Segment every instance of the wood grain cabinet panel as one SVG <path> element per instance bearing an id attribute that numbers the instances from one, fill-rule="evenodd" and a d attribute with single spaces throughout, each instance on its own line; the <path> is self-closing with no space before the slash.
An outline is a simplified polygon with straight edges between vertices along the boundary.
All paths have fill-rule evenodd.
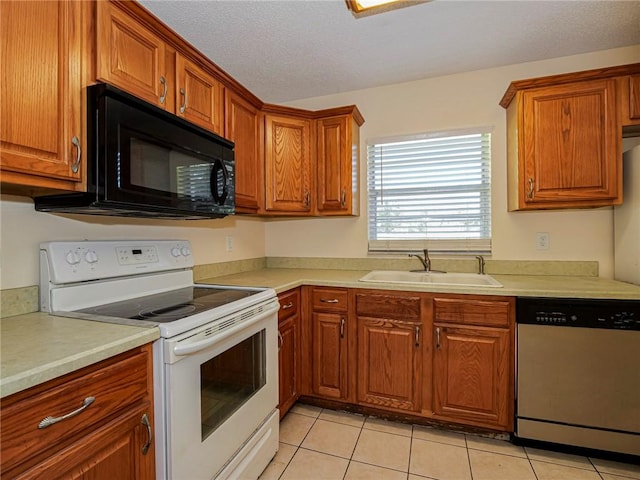
<path id="1" fill-rule="evenodd" d="M 116 86 L 161 108 L 166 108 L 166 98 L 172 79 L 168 79 L 165 64 L 165 56 L 166 44 L 158 35 L 110 2 L 102 1 L 96 3 L 96 35 L 97 79 Z"/>
<path id="2" fill-rule="evenodd" d="M 510 427 L 513 396 L 509 390 L 512 384 L 510 380 L 510 347 L 509 330 L 475 327 L 456 327 L 437 324 L 434 332 L 435 343 L 433 369 L 433 381 L 434 415 L 488 427 Z"/>
<path id="3" fill-rule="evenodd" d="M 629 136 L 635 136 L 639 135 L 638 126 L 640 126 L 640 65 L 639 63 L 638 74 L 623 76 L 617 78 L 618 84 L 619 108 L 623 127 L 633 127 L 630 132 Z"/>
<path id="4" fill-rule="evenodd" d="M 86 478 L 110 480 L 114 478 L 155 479 L 155 450 L 153 440 L 153 398 L 151 345 L 147 345 L 28 390 L 3 398 L 0 404 L 0 420 L 3 426 L 0 434 L 1 478 Z M 39 429 L 40 422 L 47 417 L 62 417 L 84 406 L 82 411 Z M 149 428 L 142 422 L 147 419 Z"/>
<path id="5" fill-rule="evenodd" d="M 176 57 L 176 114 L 193 123 L 220 135 L 223 135 L 224 120 L 223 116 L 224 112 L 224 86 L 210 74 L 182 55 L 177 52 Z"/>
<path id="6" fill-rule="evenodd" d="M 359 403 L 371 406 L 418 412 L 420 408 L 420 397 L 422 389 L 422 373 L 421 324 L 416 324 L 371 318 L 358 317 L 358 366 L 357 371 L 358 383 L 357 398 Z"/>
<path id="7" fill-rule="evenodd" d="M 264 145 L 262 119 L 263 115 L 252 105 L 230 89 L 225 89 L 225 136 L 235 143 L 235 197 L 237 213 L 256 213 L 264 207 L 264 180 L 263 176 L 264 164 Z"/>
<path id="8" fill-rule="evenodd" d="M 270 212 L 282 212 L 291 214 L 312 212 L 311 145 L 311 120 L 276 115 L 265 114 L 265 211 Z"/>
<path id="9" fill-rule="evenodd" d="M 544 79 L 514 82 L 523 86 L 516 92 L 507 109 L 508 139 L 508 210 L 571 208 L 609 206 L 622 203 L 621 138 L 616 78 L 583 79 L 576 73 L 576 80 L 571 82 L 567 76 L 559 76 L 558 85 Z"/>
<path id="10" fill-rule="evenodd" d="M 313 340 L 312 349 L 312 389 L 314 394 L 333 399 L 346 399 L 348 394 L 347 385 L 348 380 L 347 371 L 347 331 L 346 314 L 319 312 L 313 312 L 312 317 Z"/>
<path id="11" fill-rule="evenodd" d="M 82 115 L 82 42 L 81 33 L 82 19 L 81 2 L 64 2 L 33 1 L 29 2 L 0 2 L 1 64 L 2 78 L 0 82 L 0 166 L 4 191 L 10 186 L 14 186 L 61 190 L 82 190 L 85 172 L 83 166 L 85 145 Z"/>
<path id="12" fill-rule="evenodd" d="M 279 403 L 280 419 L 284 416 L 300 396 L 300 307 L 300 288 L 283 293 L 278 296 L 281 305 L 278 315 L 279 327 Z"/>

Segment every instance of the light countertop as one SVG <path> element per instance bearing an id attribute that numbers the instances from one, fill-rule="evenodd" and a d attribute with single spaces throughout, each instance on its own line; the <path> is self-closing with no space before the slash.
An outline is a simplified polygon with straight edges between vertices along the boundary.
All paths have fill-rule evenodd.
<path id="1" fill-rule="evenodd" d="M 158 328 L 145 328 L 82 320 L 49 315 L 45 313 L 37 312 L 28 314 L 0 319 L 0 396 L 4 397 L 63 375 L 153 341 L 160 337 Z"/>
<path id="2" fill-rule="evenodd" d="M 360 278 L 370 271 L 364 270 L 312 269 L 298 268 L 266 268 L 263 269 L 199 280 L 198 283 L 247 286 L 257 286 L 273 288 L 278 293 L 303 285 L 333 286 L 337 287 L 379 289 L 430 292 L 488 295 L 577 298 L 640 299 L 640 286 L 593 276 L 527 275 L 490 275 L 504 286 L 500 288 L 475 287 L 402 284 L 398 283 L 381 283 L 359 282 Z"/>

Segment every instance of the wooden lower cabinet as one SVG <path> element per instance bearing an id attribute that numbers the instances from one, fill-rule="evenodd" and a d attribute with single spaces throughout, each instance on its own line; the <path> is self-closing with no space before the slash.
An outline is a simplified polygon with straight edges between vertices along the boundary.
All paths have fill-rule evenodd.
<path id="1" fill-rule="evenodd" d="M 368 408 L 502 431 L 513 431 L 514 397 L 514 344 L 515 300 L 512 296 L 440 294 L 364 289 L 344 289 L 325 287 L 303 287 L 302 345 L 308 346 L 308 352 L 303 355 L 303 370 L 310 379 L 302 394 L 327 400 L 355 404 L 364 410 Z"/>
<path id="2" fill-rule="evenodd" d="M 39 478 L 43 479 L 82 478 L 97 480 L 128 479 L 150 480 L 155 478 L 155 459 L 153 409 L 152 357 L 151 344 L 130 351 L 38 386 L 3 398 L 0 405 L 0 419 L 2 426 L 0 437 L 1 478 Z M 87 404 L 86 408 L 76 414 L 40 429 L 41 421 L 49 416 L 61 417 Z"/>
<path id="3" fill-rule="evenodd" d="M 300 396 L 300 368 L 299 353 L 300 331 L 300 289 L 296 289 L 278 295 L 281 306 L 278 316 L 279 320 L 278 330 L 279 364 L 279 403 L 280 419 L 284 416 Z"/>
<path id="4" fill-rule="evenodd" d="M 369 318 L 358 318 L 358 338 L 357 399 L 358 403 L 382 407 L 419 412 L 422 380 L 421 324 L 417 324 Z"/>
<path id="5" fill-rule="evenodd" d="M 435 345 L 433 357 L 433 412 L 435 417 L 487 427 L 508 429 L 512 423 L 513 401 L 510 361 L 510 331 L 506 329 L 479 327 L 453 326 L 436 324 L 434 328 Z"/>
<path id="6" fill-rule="evenodd" d="M 312 354 L 313 358 L 312 385 L 313 393 L 325 397 L 333 399 L 346 399 L 348 390 L 347 361 L 346 315 L 342 313 L 314 312 L 312 316 L 313 339 Z"/>

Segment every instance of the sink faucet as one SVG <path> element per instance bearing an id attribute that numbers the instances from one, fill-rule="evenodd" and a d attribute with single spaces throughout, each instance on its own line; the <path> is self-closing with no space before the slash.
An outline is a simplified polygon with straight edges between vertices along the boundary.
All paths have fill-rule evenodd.
<path id="1" fill-rule="evenodd" d="M 411 257 L 415 257 L 419 259 L 422 264 L 424 268 L 424 271 L 427 272 L 431 271 L 431 261 L 429 257 L 428 251 L 429 250 L 425 248 L 423 251 L 424 255 L 424 257 L 423 257 L 418 254 L 410 254 L 407 256 Z"/>
<path id="2" fill-rule="evenodd" d="M 478 274 L 484 275 L 485 273 L 485 261 L 482 255 L 479 255 L 475 257 L 478 261 Z"/>

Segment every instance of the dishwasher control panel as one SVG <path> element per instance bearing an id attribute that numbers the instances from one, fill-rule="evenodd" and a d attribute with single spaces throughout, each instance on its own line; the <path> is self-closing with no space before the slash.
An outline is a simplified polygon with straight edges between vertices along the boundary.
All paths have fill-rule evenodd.
<path id="1" fill-rule="evenodd" d="M 640 331 L 640 301 L 634 300 L 586 299 L 568 299 L 529 297 L 518 297 L 516 303 L 516 322 L 522 324 L 529 324 L 574 327 L 631 330 Z"/>

